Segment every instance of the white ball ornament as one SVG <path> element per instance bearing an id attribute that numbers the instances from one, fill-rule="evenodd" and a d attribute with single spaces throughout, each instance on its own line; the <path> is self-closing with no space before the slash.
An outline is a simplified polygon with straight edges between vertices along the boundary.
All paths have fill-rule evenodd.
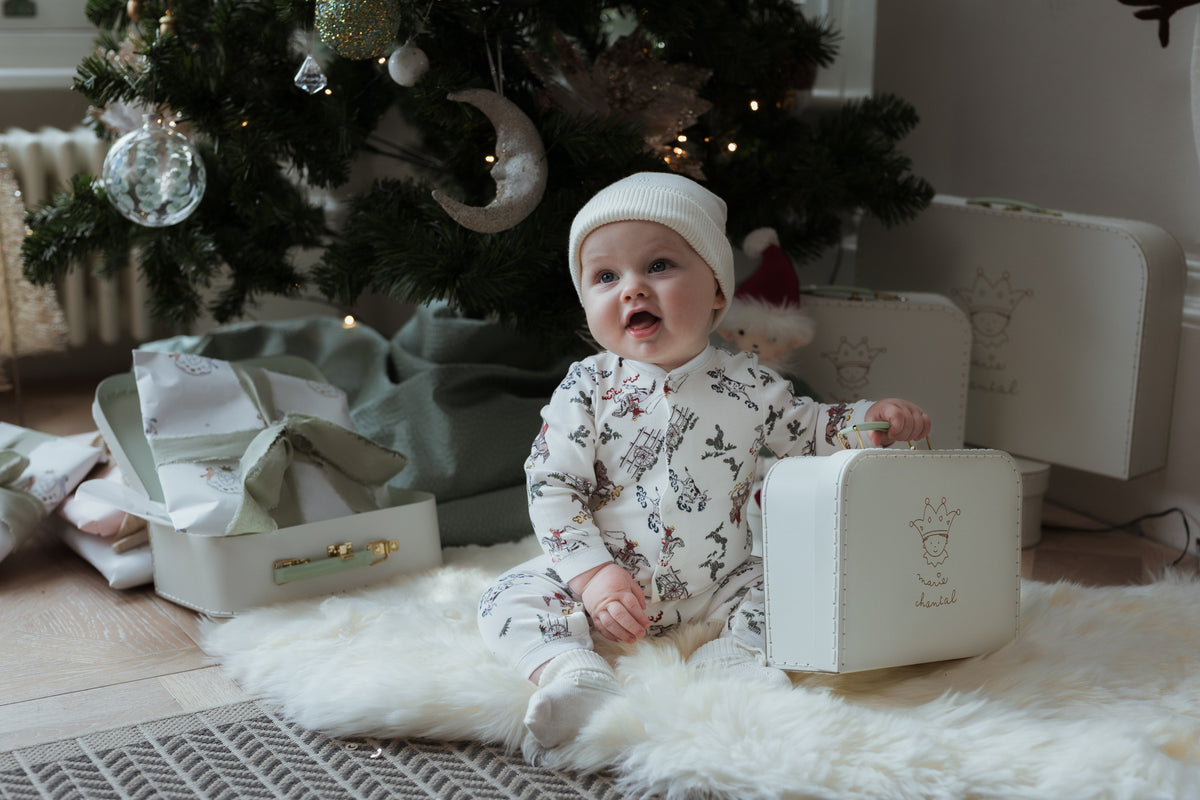
<path id="1" fill-rule="evenodd" d="M 411 87 L 416 85 L 429 69 L 429 60 L 426 53 L 410 41 L 393 51 L 388 60 L 388 72 L 392 79 L 401 86 Z"/>

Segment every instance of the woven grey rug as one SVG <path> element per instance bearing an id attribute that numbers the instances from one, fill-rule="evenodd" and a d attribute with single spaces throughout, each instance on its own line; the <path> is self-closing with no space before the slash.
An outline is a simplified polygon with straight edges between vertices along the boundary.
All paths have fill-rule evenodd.
<path id="1" fill-rule="evenodd" d="M 498 747 L 469 742 L 437 742 L 417 740 L 334 739 L 297 727 L 259 703 L 247 702 L 0 754 L 0 798 L 19 800 L 40 798 L 100 800 L 104 798 L 239 798 L 398 798 L 490 799 L 531 798 L 619 800 L 611 779 L 603 775 L 575 775 L 536 768 Z"/>

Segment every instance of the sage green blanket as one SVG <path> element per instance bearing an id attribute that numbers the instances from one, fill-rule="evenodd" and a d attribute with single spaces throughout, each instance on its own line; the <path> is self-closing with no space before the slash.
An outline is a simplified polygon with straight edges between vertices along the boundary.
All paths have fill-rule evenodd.
<path id="1" fill-rule="evenodd" d="M 432 492 L 437 499 L 442 545 L 488 544 L 519 539 L 529 534 L 523 465 L 541 425 L 540 410 L 566 372 L 570 359 L 547 357 L 537 343 L 521 337 L 507 327 L 476 320 L 461 319 L 447 306 L 423 306 L 390 340 L 365 325 L 345 329 L 339 319 L 319 317 L 273 322 L 238 323 L 198 336 L 179 336 L 142 345 L 145 349 L 198 354 L 229 361 L 285 353 L 312 361 L 330 383 L 346 391 L 355 428 L 361 433 L 408 456 L 410 462 L 389 485 Z"/>

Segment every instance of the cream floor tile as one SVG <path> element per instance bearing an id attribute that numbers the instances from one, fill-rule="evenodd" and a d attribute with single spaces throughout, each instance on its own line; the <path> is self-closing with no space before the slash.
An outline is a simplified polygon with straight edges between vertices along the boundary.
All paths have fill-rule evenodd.
<path id="1" fill-rule="evenodd" d="M 30 544 L 12 553 L 0 566 L 0 643 L 0 703 L 8 704 L 194 670 L 209 665 L 190 632 L 176 622 L 175 612 L 166 610 L 149 588 L 123 592 L 112 590 L 98 573 L 59 542 L 46 541 Z"/>
<path id="2" fill-rule="evenodd" d="M 215 667 L 162 677 L 132 681 L 83 691 L 60 694 L 0 706 L 0 751 L 46 743 L 246 700 L 251 698 Z"/>
<path id="3" fill-rule="evenodd" d="M 224 674 L 218 666 L 165 676 L 158 680 L 163 687 L 179 705 L 181 712 L 186 713 L 254 699 L 235 682 Z"/>

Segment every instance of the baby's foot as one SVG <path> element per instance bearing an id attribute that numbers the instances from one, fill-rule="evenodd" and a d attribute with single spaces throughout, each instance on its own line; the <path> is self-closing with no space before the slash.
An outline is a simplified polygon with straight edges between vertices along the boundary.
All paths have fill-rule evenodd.
<path id="1" fill-rule="evenodd" d="M 595 711 L 615 696 L 621 693 L 615 674 L 608 662 L 591 650 L 579 649 L 569 651 L 551 660 L 542 671 L 538 690 L 532 696 L 529 702 L 524 722 L 538 743 L 547 748 L 553 748 L 575 736 Z"/>
<path id="2" fill-rule="evenodd" d="M 687 662 L 701 671 L 720 670 L 740 678 L 757 681 L 773 688 L 792 689 L 791 681 L 786 672 L 766 664 L 765 656 L 762 652 L 734 639 L 728 638 L 720 638 L 706 643 L 693 652 Z"/>

